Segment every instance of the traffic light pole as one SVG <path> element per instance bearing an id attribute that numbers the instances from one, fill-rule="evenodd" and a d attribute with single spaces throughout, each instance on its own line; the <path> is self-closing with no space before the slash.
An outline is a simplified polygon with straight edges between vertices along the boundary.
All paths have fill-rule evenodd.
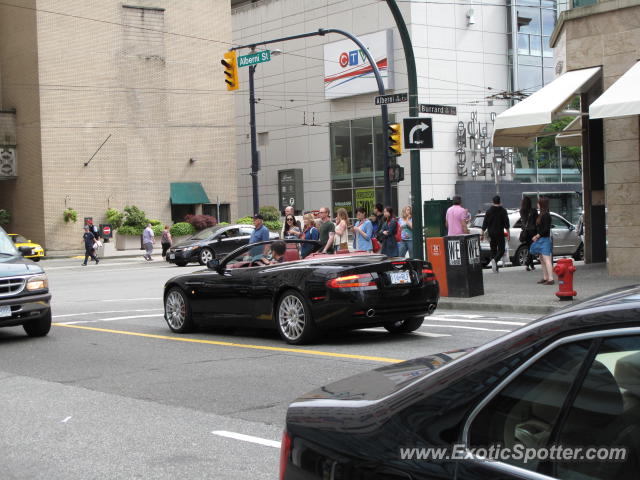
<path id="1" fill-rule="evenodd" d="M 412 222 L 412 227 L 413 248 L 414 258 L 424 259 L 423 224 L 423 211 L 421 189 L 421 176 L 420 153 L 418 150 L 412 150 L 410 154 L 411 176 Z M 417 73 L 414 54 L 411 39 L 405 22 L 395 0 L 386 0 L 388 6 L 393 16 L 397 26 L 403 46 L 407 68 L 408 83 L 409 117 L 419 117 L 418 104 Z"/>
<path id="2" fill-rule="evenodd" d="M 348 32 L 337 29 L 321 29 L 317 30 L 319 31 L 295 35 L 234 47 L 230 50 L 238 50 L 244 48 L 250 48 L 254 51 L 256 46 L 315 36 L 323 36 L 329 33 L 337 33 L 350 39 L 357 45 L 367 58 L 372 68 L 377 84 L 380 95 L 385 95 L 385 90 L 383 81 L 376 63 L 368 50 L 362 42 L 355 36 Z M 255 134 L 255 110 L 253 80 L 253 72 L 256 66 L 250 66 L 249 80 L 250 84 L 251 124 L 252 159 L 253 199 L 254 210 L 256 210 L 258 203 L 257 197 L 258 193 L 257 176 L 258 158 Z M 383 104 L 381 110 L 383 129 L 383 150 L 384 154 L 383 158 L 384 178 L 384 205 L 391 205 L 391 184 L 389 175 L 390 159 L 387 134 L 388 116 L 388 106 Z M 417 96 L 416 99 L 416 112 L 417 110 Z"/>
<path id="3" fill-rule="evenodd" d="M 253 211 L 254 215 L 259 213 L 259 201 L 258 178 L 259 163 L 258 159 L 256 125 L 255 102 L 255 97 L 254 78 L 256 66 L 252 64 L 249 68 L 249 91 L 250 113 L 250 130 L 251 152 L 251 171 L 253 204 Z"/>

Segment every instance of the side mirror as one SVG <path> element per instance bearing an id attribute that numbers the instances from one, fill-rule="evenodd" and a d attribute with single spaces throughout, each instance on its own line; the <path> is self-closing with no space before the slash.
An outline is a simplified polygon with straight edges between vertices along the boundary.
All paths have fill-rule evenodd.
<path id="1" fill-rule="evenodd" d="M 213 259 L 207 262 L 207 264 L 206 264 L 208 269 L 213 270 L 219 272 L 220 268 L 220 261 L 216 258 Z"/>
<path id="2" fill-rule="evenodd" d="M 27 246 L 22 246 L 18 248 L 18 249 L 22 256 L 28 256 L 32 255 L 32 248 Z"/>
<path id="3" fill-rule="evenodd" d="M 569 229 L 570 231 L 574 231 L 575 230 L 575 226 L 573 225 L 569 225 Z"/>

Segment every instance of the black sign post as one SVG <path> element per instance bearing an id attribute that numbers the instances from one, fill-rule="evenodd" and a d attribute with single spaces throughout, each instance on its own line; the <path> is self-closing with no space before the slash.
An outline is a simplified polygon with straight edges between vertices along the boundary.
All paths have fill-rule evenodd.
<path id="1" fill-rule="evenodd" d="M 284 213 L 284 209 L 288 206 L 293 206 L 295 212 L 302 211 L 304 208 L 304 194 L 303 173 L 303 169 L 278 170 L 279 192 L 279 207 L 281 212 Z"/>
<path id="2" fill-rule="evenodd" d="M 424 149 L 433 148 L 432 119 L 423 117 L 412 117 L 403 119 L 404 148 L 407 150 L 416 149 Z"/>

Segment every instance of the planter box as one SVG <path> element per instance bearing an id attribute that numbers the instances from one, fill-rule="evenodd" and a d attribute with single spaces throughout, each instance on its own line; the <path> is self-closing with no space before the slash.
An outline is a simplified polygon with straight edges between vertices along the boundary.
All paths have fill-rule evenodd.
<path id="1" fill-rule="evenodd" d="M 116 233 L 115 241 L 116 249 L 120 251 L 127 250 L 141 250 L 141 235 L 121 235 Z"/>

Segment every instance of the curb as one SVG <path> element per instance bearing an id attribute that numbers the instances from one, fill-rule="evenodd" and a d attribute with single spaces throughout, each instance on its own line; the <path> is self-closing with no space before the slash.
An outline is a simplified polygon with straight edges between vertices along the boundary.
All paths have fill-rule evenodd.
<path id="1" fill-rule="evenodd" d="M 498 312 L 536 314 L 544 315 L 552 313 L 570 304 L 565 304 L 554 306 L 550 305 L 546 306 L 542 305 L 516 305 L 496 303 L 470 302 L 465 302 L 453 300 L 447 297 L 441 297 L 438 305 L 438 309 L 455 310 L 481 311 Z"/>

